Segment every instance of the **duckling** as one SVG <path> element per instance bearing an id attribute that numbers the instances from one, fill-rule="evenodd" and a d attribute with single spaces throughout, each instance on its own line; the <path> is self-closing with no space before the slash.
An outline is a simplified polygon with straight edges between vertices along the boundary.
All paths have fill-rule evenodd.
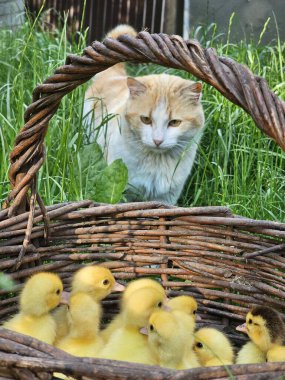
<path id="1" fill-rule="evenodd" d="M 285 346 L 277 345 L 275 345 L 275 346 L 268 350 L 266 358 L 267 360 L 267 362 L 284 362 L 285 360 Z"/>
<path id="2" fill-rule="evenodd" d="M 228 338 L 220 331 L 216 329 L 212 328 L 200 328 L 195 334 L 195 338 L 194 351 L 196 352 L 198 359 L 202 366 L 207 367 L 211 366 L 215 366 L 228 365 L 233 364 L 234 360 L 234 352 L 231 344 Z"/>
<path id="3" fill-rule="evenodd" d="M 96 302 L 86 293 L 77 293 L 72 295 L 70 299 L 68 317 L 70 321 L 70 330 L 67 336 L 62 339 L 57 345 L 57 347 L 67 352 L 76 356 L 84 356 L 95 357 L 103 345 L 103 341 L 99 336 L 99 327 L 101 316 L 101 306 Z"/>
<path id="4" fill-rule="evenodd" d="M 285 335 L 285 325 L 279 313 L 273 308 L 262 306 L 257 306 L 247 313 L 246 322 L 236 328 L 239 331 L 247 333 L 253 344 L 246 344 L 241 350 L 238 355 L 237 364 L 254 363 L 266 362 L 266 353 L 272 348 L 277 345 L 282 345 Z"/>
<path id="5" fill-rule="evenodd" d="M 197 315 L 197 310 L 198 306 L 196 301 L 193 297 L 189 296 L 183 295 L 182 296 L 178 296 L 173 298 L 168 301 L 167 306 L 171 308 L 170 309 L 174 310 L 178 310 L 184 312 L 192 317 L 194 321 L 198 321 L 202 319 Z"/>
<path id="6" fill-rule="evenodd" d="M 32 276 L 26 283 L 20 296 L 20 302 L 19 306 L 20 312 L 3 324 L 3 327 L 21 333 L 31 336 L 49 344 L 53 344 L 56 334 L 56 324 L 50 312 L 57 307 L 60 302 L 63 289 L 62 283 L 58 275 L 51 273 L 41 272 Z"/>
<path id="7" fill-rule="evenodd" d="M 186 369 L 199 367 L 199 364 L 193 350 L 191 356 L 189 349 L 189 341 L 193 341 L 194 322 L 192 317 L 180 312 L 171 312 L 163 310 L 155 310 L 150 317 L 147 330 L 145 328 L 140 330 L 142 333 L 146 333 L 148 336 L 148 343 L 151 351 L 157 363 L 158 364 L 163 367 L 175 369 Z M 181 318 L 182 317 L 183 321 L 181 324 Z"/>
<path id="8" fill-rule="evenodd" d="M 122 310 L 130 297 L 135 291 L 140 289 L 147 288 L 151 288 L 155 289 L 163 295 L 166 298 L 164 289 L 160 283 L 154 280 L 147 278 L 142 278 L 129 282 L 122 296 L 120 308 Z M 106 343 L 114 331 L 121 327 L 123 323 L 122 318 L 122 314 L 118 314 L 109 324 L 105 329 L 101 331 L 101 336 Z"/>
<path id="9" fill-rule="evenodd" d="M 110 270 L 104 267 L 100 266 L 87 266 L 78 270 L 75 274 L 72 280 L 72 290 L 71 294 L 82 293 L 88 294 L 95 302 L 99 302 L 106 297 L 113 291 L 123 291 L 125 287 L 115 281 L 115 279 Z M 56 332 L 56 344 L 65 336 L 69 333 L 69 324 L 67 316 L 68 310 L 68 306 L 62 306 L 56 310 L 53 316 L 56 322 L 57 327 Z"/>
<path id="10" fill-rule="evenodd" d="M 120 360 L 145 364 L 156 364 L 147 343 L 147 339 L 139 330 L 146 325 L 151 314 L 155 308 L 161 308 L 166 297 L 162 292 L 152 287 L 138 289 L 132 293 L 124 303 L 121 311 L 119 315 L 120 321 L 119 327 L 114 330 L 105 346 L 98 356 L 98 357 L 108 359 Z"/>

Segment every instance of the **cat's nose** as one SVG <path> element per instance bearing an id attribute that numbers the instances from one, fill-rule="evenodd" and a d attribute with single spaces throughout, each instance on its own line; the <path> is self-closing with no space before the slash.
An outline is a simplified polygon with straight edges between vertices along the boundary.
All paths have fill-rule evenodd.
<path id="1" fill-rule="evenodd" d="M 164 140 L 154 139 L 153 140 L 157 147 L 160 145 L 161 145 L 161 144 L 163 141 Z"/>

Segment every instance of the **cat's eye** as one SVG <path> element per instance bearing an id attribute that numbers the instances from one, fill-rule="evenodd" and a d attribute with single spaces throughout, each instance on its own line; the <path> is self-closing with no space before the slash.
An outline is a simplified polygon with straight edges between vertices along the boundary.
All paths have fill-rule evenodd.
<path id="1" fill-rule="evenodd" d="M 140 118 L 143 123 L 148 125 L 152 123 L 152 121 L 150 117 L 144 116 L 140 116 Z"/>
<path id="2" fill-rule="evenodd" d="M 181 123 L 183 121 L 175 119 L 173 120 L 171 120 L 168 124 L 168 126 L 173 127 L 178 127 Z"/>

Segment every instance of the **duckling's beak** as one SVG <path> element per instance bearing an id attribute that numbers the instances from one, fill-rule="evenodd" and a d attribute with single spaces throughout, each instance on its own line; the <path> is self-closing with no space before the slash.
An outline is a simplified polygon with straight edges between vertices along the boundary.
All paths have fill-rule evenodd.
<path id="1" fill-rule="evenodd" d="M 243 323 L 243 324 L 236 327 L 236 330 L 244 333 L 247 333 L 247 330 L 246 323 Z"/>
<path id="2" fill-rule="evenodd" d="M 67 305 L 69 304 L 70 292 L 63 291 L 61 295 L 61 298 L 59 304 Z"/>
<path id="3" fill-rule="evenodd" d="M 125 286 L 117 282 L 115 282 L 114 287 L 113 285 L 112 291 L 123 292 L 125 290 Z"/>
<path id="4" fill-rule="evenodd" d="M 202 321 L 202 319 L 200 315 L 196 314 L 196 320 L 197 322 Z"/>
<path id="5" fill-rule="evenodd" d="M 141 333 L 145 335 L 148 335 L 148 331 L 146 327 L 144 327 L 139 330 L 140 332 Z"/>

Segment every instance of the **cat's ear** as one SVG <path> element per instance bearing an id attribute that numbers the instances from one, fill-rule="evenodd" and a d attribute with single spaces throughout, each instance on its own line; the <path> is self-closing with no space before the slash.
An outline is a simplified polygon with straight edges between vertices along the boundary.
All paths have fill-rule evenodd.
<path id="1" fill-rule="evenodd" d="M 189 97 L 189 100 L 193 103 L 197 103 L 201 100 L 202 94 L 202 87 L 203 87 L 202 83 L 198 82 L 195 82 L 182 89 L 181 94 L 181 95 L 185 97 Z"/>
<path id="2" fill-rule="evenodd" d="M 146 92 L 147 88 L 144 84 L 132 77 L 128 77 L 127 80 L 127 85 L 129 89 L 131 97 L 132 96 L 138 96 L 143 94 Z"/>

